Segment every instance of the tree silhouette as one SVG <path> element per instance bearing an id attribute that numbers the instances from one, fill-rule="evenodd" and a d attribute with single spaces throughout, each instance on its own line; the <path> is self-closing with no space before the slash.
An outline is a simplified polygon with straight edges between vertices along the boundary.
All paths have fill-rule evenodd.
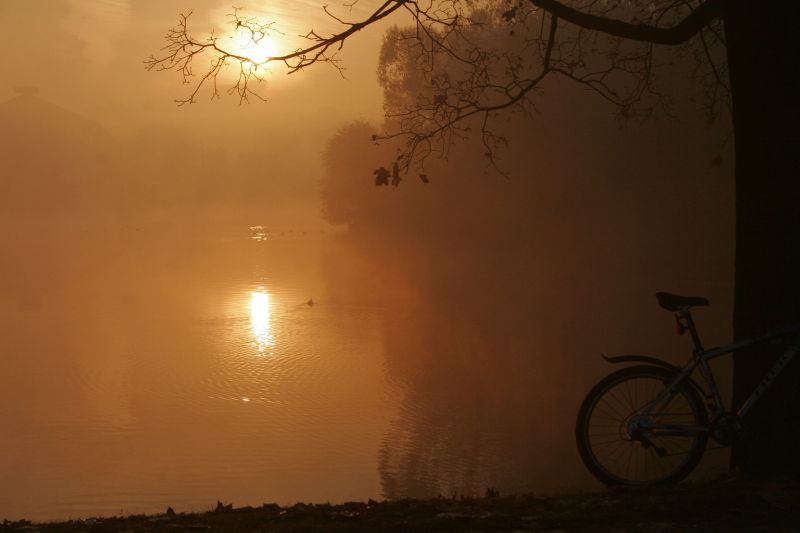
<path id="1" fill-rule="evenodd" d="M 536 95 L 547 77 L 560 76 L 573 80 L 613 103 L 623 118 L 638 118 L 660 108 L 669 111 L 670 99 L 659 87 L 659 73 L 669 74 L 669 58 L 686 53 L 698 60 L 694 75 L 711 119 L 727 108 L 732 118 L 735 146 L 735 175 L 737 196 L 734 337 L 741 338 L 800 319 L 800 285 L 795 278 L 800 266 L 800 188 L 794 158 L 800 150 L 798 89 L 800 34 L 792 26 L 800 14 L 800 3 L 774 0 L 756 3 L 743 0 L 528 0 L 473 3 L 465 0 L 386 0 L 360 22 L 339 21 L 344 29 L 327 37 L 309 31 L 307 47 L 259 63 L 221 48 L 215 35 L 199 40 L 188 31 L 188 16 L 182 16 L 178 26 L 169 32 L 163 54 L 149 58 L 146 68 L 180 70 L 187 82 L 197 79 L 189 96 L 179 103 L 193 103 L 202 88 L 210 84 L 212 96 L 218 96 L 217 79 L 225 64 L 237 64 L 241 75 L 228 90 L 243 100 L 258 93 L 259 69 L 271 62 L 283 63 L 292 73 L 317 63 L 328 63 L 339 69 L 337 54 L 347 39 L 365 27 L 392 16 L 409 15 L 414 23 L 410 30 L 392 30 L 390 37 L 408 42 L 397 51 L 411 56 L 384 64 L 413 64 L 416 71 L 381 71 L 385 89 L 391 92 L 393 76 L 416 75 L 427 91 L 409 96 L 387 112 L 396 128 L 377 137 L 404 139 L 404 147 L 395 161 L 403 172 L 422 165 L 430 155 L 446 155 L 453 143 L 474 130 L 480 134 L 488 161 L 493 164 L 507 140 L 493 131 L 492 122 L 500 112 L 532 112 Z M 800 455 L 794 450 L 800 429 L 800 371 L 796 364 L 767 396 L 749 422 L 746 439 L 734 447 L 733 464 L 757 475 L 800 474 Z M 735 356 L 734 404 L 740 403 L 769 367 L 777 348 L 764 348 Z M 249 30 L 254 39 L 273 28 L 235 13 L 230 18 L 235 27 Z M 481 27 L 507 25 L 508 43 L 498 46 L 481 38 Z M 195 59 L 209 54 L 211 66 L 197 77 L 192 69 Z M 455 77 L 437 68 L 443 63 L 460 66 Z"/>

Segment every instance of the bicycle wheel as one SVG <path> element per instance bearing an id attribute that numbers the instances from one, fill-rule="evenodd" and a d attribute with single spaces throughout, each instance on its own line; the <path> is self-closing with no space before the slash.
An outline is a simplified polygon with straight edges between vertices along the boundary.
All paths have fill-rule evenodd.
<path id="1" fill-rule="evenodd" d="M 678 482 L 694 470 L 704 453 L 709 433 L 690 429 L 699 426 L 707 427 L 708 417 L 703 400 L 688 380 L 679 385 L 671 398 L 664 396 L 667 386 L 676 378 L 676 373 L 666 368 L 642 365 L 624 368 L 611 374 L 598 383 L 588 394 L 580 409 L 576 426 L 576 439 L 581 458 L 588 469 L 596 478 L 607 485 L 635 485 L 642 486 Z M 651 424 L 669 424 L 673 429 L 648 429 Z"/>

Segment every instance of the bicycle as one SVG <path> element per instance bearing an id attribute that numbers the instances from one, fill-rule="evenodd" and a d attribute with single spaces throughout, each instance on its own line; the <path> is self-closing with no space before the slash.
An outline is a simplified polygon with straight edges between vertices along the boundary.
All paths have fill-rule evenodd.
<path id="1" fill-rule="evenodd" d="M 640 363 L 611 373 L 591 389 L 580 408 L 576 425 L 576 439 L 581 458 L 588 469 L 597 479 L 607 485 L 623 485 L 644 486 L 679 482 L 695 468 L 704 454 L 709 436 L 722 447 L 731 446 L 744 430 L 742 420 L 764 394 L 782 371 L 800 351 L 800 323 L 708 350 L 704 349 L 691 313 L 691 307 L 709 306 L 708 300 L 701 297 L 686 297 L 659 291 L 656 296 L 661 307 L 675 314 L 677 334 L 689 332 L 694 345 L 691 359 L 683 366 L 676 366 L 657 358 L 643 355 L 601 356 L 611 364 Z M 793 333 L 798 333 L 736 413 L 727 410 L 719 392 L 709 361 L 715 358 L 745 349 L 760 343 L 789 338 Z M 707 387 L 703 387 L 691 376 L 698 367 Z"/>

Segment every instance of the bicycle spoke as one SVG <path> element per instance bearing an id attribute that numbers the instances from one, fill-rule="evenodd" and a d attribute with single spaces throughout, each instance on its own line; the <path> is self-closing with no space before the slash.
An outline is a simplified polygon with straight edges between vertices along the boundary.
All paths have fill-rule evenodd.
<path id="1" fill-rule="evenodd" d="M 596 458 L 611 475 L 633 482 L 647 484 L 669 475 L 682 465 L 692 453 L 699 433 L 695 428 L 699 425 L 692 405 L 679 387 L 668 394 L 669 382 L 658 374 L 651 376 L 633 376 L 609 387 L 593 406 L 586 432 L 589 447 Z"/>

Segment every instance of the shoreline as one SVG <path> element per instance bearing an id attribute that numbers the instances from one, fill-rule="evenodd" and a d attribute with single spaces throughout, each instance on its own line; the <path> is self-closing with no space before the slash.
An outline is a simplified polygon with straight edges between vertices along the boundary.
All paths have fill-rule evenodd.
<path id="1" fill-rule="evenodd" d="M 731 479 L 700 484 L 691 484 L 643 489 L 619 488 L 604 491 L 543 496 L 533 494 L 482 498 L 373 501 L 338 504 L 296 504 L 285 508 L 271 502 L 258 507 L 235 508 L 233 504 L 218 502 L 216 509 L 199 513 L 175 513 L 170 507 L 160 514 L 99 518 L 39 523 L 24 520 L 0 523 L 0 531 L 37 531 L 60 532 L 96 531 L 274 531 L 279 532 L 302 531 L 518 531 L 598 531 L 637 531 L 652 532 L 685 531 L 800 531 L 800 483 L 752 482 Z"/>

